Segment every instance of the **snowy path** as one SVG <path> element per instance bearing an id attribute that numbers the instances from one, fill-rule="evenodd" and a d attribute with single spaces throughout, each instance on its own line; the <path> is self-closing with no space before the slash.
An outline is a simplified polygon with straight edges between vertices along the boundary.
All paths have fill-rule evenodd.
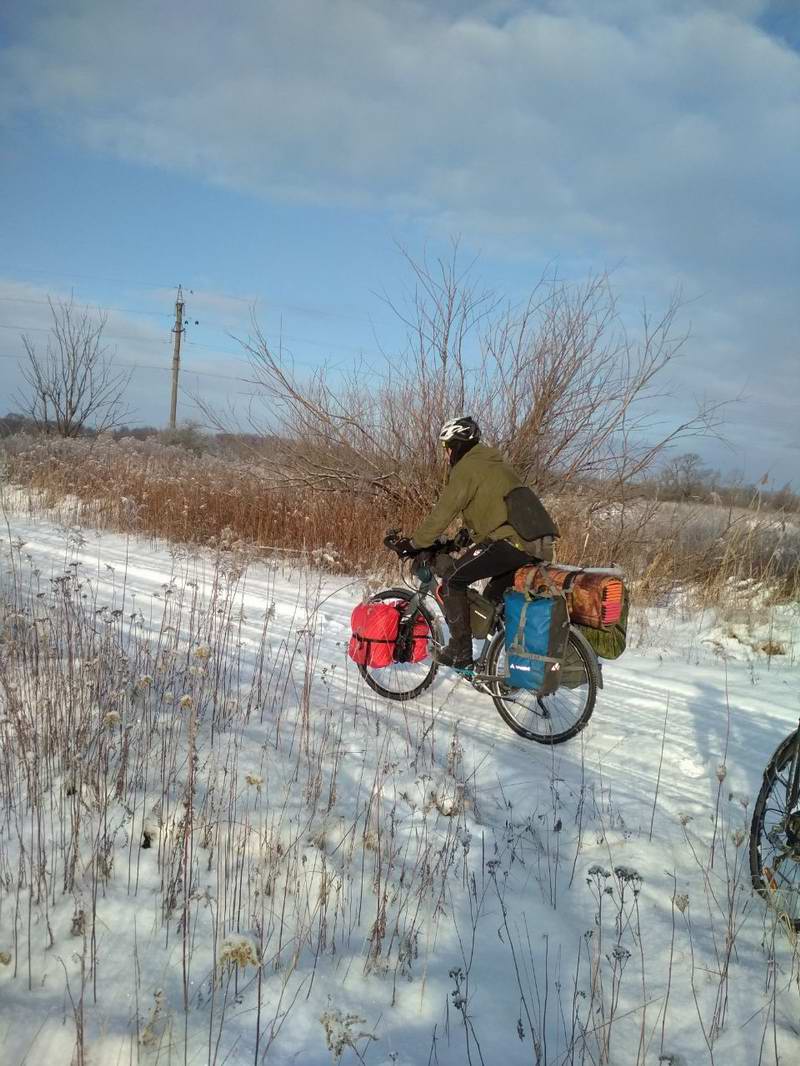
<path id="1" fill-rule="evenodd" d="M 403 706 L 384 703 L 366 688 L 345 655 L 350 610 L 364 589 L 362 580 L 292 570 L 283 563 L 253 563 L 225 589 L 215 586 L 215 558 L 88 530 L 81 532 L 10 514 L 9 525 L 18 585 L 31 597 L 50 591 L 50 579 L 72 572 L 84 579 L 91 604 L 139 616 L 136 631 L 145 642 L 163 631 L 164 610 L 218 638 L 208 600 L 223 603 L 246 678 L 264 642 L 277 664 L 282 650 L 300 646 L 300 659 L 274 674 L 288 703 L 301 708 L 308 672 L 301 632 L 312 629 L 315 646 L 310 707 L 341 732 L 336 798 L 328 810 L 311 810 L 308 822 L 341 843 L 373 777 L 382 778 L 377 795 L 390 798 L 400 846 L 410 853 L 428 833 L 441 845 L 463 838 L 462 873 L 448 880 L 440 922 L 425 902 L 399 986 L 395 961 L 387 971 L 364 967 L 370 921 L 363 920 L 337 952 L 300 958 L 292 977 L 309 976 L 266 1061 L 330 1063 L 319 1016 L 327 1009 L 355 1010 L 364 1020 L 353 1027 L 377 1037 L 357 1045 L 372 1066 L 434 1062 L 536 1063 L 497 895 L 487 883 L 486 863 L 495 859 L 504 878 L 507 921 L 524 951 L 522 982 L 549 1045 L 542 1063 L 566 1062 L 566 1021 L 554 1009 L 542 1018 L 543 987 L 570 1011 L 576 955 L 604 926 L 586 876 L 593 866 L 634 868 L 641 877 L 642 937 L 609 928 L 596 965 L 604 975 L 607 1013 L 616 980 L 611 945 L 624 942 L 634 955 L 620 993 L 616 1043 L 585 1058 L 628 1066 L 659 1061 L 660 1021 L 668 971 L 674 891 L 688 895 L 693 942 L 680 912 L 664 1051 L 675 1064 L 711 1061 L 691 990 L 690 947 L 696 955 L 698 996 L 707 1029 L 719 981 L 713 974 L 726 917 L 709 911 L 709 883 L 724 886 L 720 863 L 704 874 L 719 793 L 730 863 L 743 860 L 730 835 L 747 821 L 766 761 L 800 714 L 800 668 L 796 661 L 797 611 L 778 616 L 787 654 L 767 661 L 707 619 L 670 617 L 668 610 L 649 611 L 640 630 L 648 638 L 604 669 L 605 686 L 588 727 L 576 740 L 551 750 L 524 742 L 509 732 L 489 701 L 443 672 L 422 699 Z M 50 948 L 34 962 L 39 985 L 28 993 L 27 978 L 0 966 L 0 1062 L 69 1063 L 74 1041 L 70 1009 L 64 1026 L 64 973 Z M 132 917 L 138 906 L 126 892 L 110 892 L 100 967 L 105 993 L 88 1022 L 88 1063 L 168 1061 L 163 1042 L 158 1053 L 132 1035 Z M 729 978 L 727 1020 L 711 1050 L 727 1066 L 755 1066 L 772 991 L 764 988 L 767 960 L 761 941 L 769 920 L 760 901 L 741 894 L 737 950 Z M 265 803 L 273 780 L 296 802 L 284 763 L 295 749 L 256 720 L 242 730 L 238 769 L 265 776 Z M 141 1018 L 146 1018 L 155 985 L 166 987 L 177 1048 L 184 1032 L 178 994 L 180 960 L 172 945 L 143 967 Z M 784 986 L 774 1005 L 780 1062 L 797 1061 L 798 989 L 790 986 L 789 948 L 775 944 Z M 253 1061 L 253 1010 L 250 985 L 219 1045 L 219 1062 Z M 456 819 L 422 809 L 426 795 L 451 788 L 461 782 L 467 801 Z M 210 1023 L 199 1002 L 192 1008 L 189 1062 L 209 1061 L 211 1054 L 201 1037 Z M 0 951 L 9 943 L 14 901 L 0 890 Z M 457 1011 L 458 969 L 472 959 L 466 1009 Z M 139 938 L 153 926 L 153 953 L 159 941 L 151 903 L 140 908 Z M 9 535 L 0 553 L 0 586 L 13 580 Z M 409 761 L 408 736 L 426 745 L 426 768 Z M 669 710 L 657 804 L 653 813 L 665 712 Z M 642 1002 L 649 1003 L 646 1048 L 639 1049 Z M 331 749 L 320 746 L 323 776 L 333 774 Z M 342 1061 L 358 1061 L 345 1038 Z M 342 851 L 325 844 L 334 866 Z"/>

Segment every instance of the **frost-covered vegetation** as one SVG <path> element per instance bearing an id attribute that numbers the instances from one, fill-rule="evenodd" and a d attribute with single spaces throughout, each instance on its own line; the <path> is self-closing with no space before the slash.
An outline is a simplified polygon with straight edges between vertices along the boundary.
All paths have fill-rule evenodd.
<path id="1" fill-rule="evenodd" d="M 350 608 L 363 592 L 363 579 L 324 574 L 304 560 L 254 558 L 250 545 L 224 534 L 212 549 L 187 549 L 20 513 L 26 500 L 18 494 L 8 499 L 0 568 L 0 1029 L 4 1063 L 98 1064 L 111 1062 L 440 1063 L 637 1064 L 715 1062 L 740 1066 L 791 1061 L 797 1041 L 798 957 L 779 925 L 750 890 L 746 851 L 747 822 L 762 767 L 795 716 L 797 608 L 769 606 L 773 634 L 785 653 L 769 658 L 757 650 L 762 632 L 743 620 L 737 635 L 722 616 L 697 615 L 689 601 L 641 612 L 627 657 L 606 669 L 606 686 L 589 727 L 573 744 L 549 751 L 513 738 L 484 699 L 445 675 L 413 705 L 388 704 L 366 688 L 344 654 Z"/>
<path id="2" fill-rule="evenodd" d="M 329 489 L 298 485 L 263 461 L 270 442 L 231 443 L 210 451 L 132 437 L 67 440 L 22 434 L 0 440 L 0 458 L 7 478 L 26 490 L 30 512 L 58 505 L 66 521 L 212 548 L 228 535 L 258 551 L 301 554 L 332 571 L 373 571 L 390 563 L 381 541 L 388 526 L 411 529 L 424 512 L 425 500 L 401 503 L 358 494 L 349 488 Z M 618 499 L 615 486 L 577 484 L 568 491 L 546 497 L 563 533 L 557 552 L 562 561 L 594 565 L 619 564 L 634 584 L 639 602 L 654 602 L 677 587 L 694 589 L 700 606 L 729 602 L 733 608 L 750 598 L 746 588 L 754 580 L 779 600 L 796 600 L 800 591 L 800 518 L 795 512 L 777 509 L 755 492 L 748 507 L 711 501 L 663 501 L 634 486 Z"/>

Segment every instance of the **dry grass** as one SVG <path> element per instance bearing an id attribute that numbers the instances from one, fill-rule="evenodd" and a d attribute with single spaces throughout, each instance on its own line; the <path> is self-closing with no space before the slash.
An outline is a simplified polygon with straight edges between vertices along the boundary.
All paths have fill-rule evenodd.
<path id="1" fill-rule="evenodd" d="M 63 440 L 52 438 L 10 437 L 3 443 L 7 479 L 34 492 L 31 505 L 51 507 L 69 501 L 75 519 L 103 528 L 196 545 L 217 545 L 241 541 L 260 550 L 305 553 L 327 570 L 384 570 L 393 563 L 381 543 L 386 528 L 392 526 L 410 530 L 426 511 L 424 505 L 407 503 L 395 511 L 383 496 L 366 496 L 352 488 L 301 488 L 277 476 L 256 457 L 245 459 L 232 450 L 203 454 L 151 440 Z M 738 600 L 751 581 L 770 588 L 773 599 L 797 599 L 800 588 L 800 530 L 796 518 L 758 507 L 736 508 L 702 504 L 661 503 L 639 497 L 614 499 L 609 488 L 596 485 L 547 499 L 563 530 L 557 553 L 561 561 L 589 565 L 619 564 L 626 572 L 640 602 L 652 602 L 677 586 L 694 588 L 702 606 L 718 605 L 731 596 Z"/>
<path id="2" fill-rule="evenodd" d="M 623 568 L 642 602 L 655 602 L 677 587 L 694 591 L 699 606 L 708 607 L 724 603 L 729 596 L 740 597 L 743 590 L 758 584 L 774 602 L 800 599 L 800 523 L 796 517 L 760 508 L 756 502 L 751 508 L 731 508 L 707 503 L 687 504 L 639 499 L 599 503 L 589 499 L 582 505 L 580 496 L 553 502 L 563 534 L 558 553 L 562 560 L 590 565 L 607 565 L 612 561 Z"/>
<path id="3" fill-rule="evenodd" d="M 70 498 L 81 506 L 80 516 L 101 528 L 138 533 L 181 543 L 213 545 L 223 539 L 294 552 L 322 550 L 327 556 L 320 560 L 329 567 L 339 564 L 360 568 L 372 566 L 386 555 L 381 542 L 387 525 L 410 526 L 418 514 L 389 514 L 374 500 L 362 500 L 341 489 L 324 492 L 291 488 L 264 472 L 256 463 L 232 457 L 199 456 L 182 448 L 124 438 L 121 442 L 107 441 L 29 440 L 21 447 L 6 446 L 7 475 L 14 482 L 39 492 L 46 507 Z"/>

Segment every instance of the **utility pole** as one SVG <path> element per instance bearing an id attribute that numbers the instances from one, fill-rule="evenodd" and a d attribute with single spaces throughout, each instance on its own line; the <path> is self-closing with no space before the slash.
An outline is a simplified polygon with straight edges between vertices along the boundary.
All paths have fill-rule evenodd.
<path id="1" fill-rule="evenodd" d="M 175 307 L 175 324 L 173 329 L 174 339 L 172 370 L 172 384 L 169 428 L 172 430 L 176 430 L 178 380 L 180 365 L 180 359 L 181 339 L 184 328 L 184 306 L 182 288 L 179 284 Z"/>

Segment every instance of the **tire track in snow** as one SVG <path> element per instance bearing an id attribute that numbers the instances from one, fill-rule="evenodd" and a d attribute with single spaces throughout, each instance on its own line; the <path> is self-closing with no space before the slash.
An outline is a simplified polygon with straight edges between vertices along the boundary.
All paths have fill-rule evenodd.
<path id="1" fill-rule="evenodd" d="M 265 614 L 273 612 L 265 630 L 270 646 L 290 645 L 303 625 L 315 625 L 321 638 L 320 660 L 345 666 L 347 677 L 333 678 L 332 685 L 370 700 L 390 719 L 398 712 L 417 719 L 435 720 L 439 728 L 452 730 L 458 723 L 461 739 L 471 745 L 476 763 L 491 755 L 533 779 L 549 775 L 555 757 L 562 773 L 574 782 L 584 770 L 596 781 L 614 778 L 623 783 L 628 803 L 651 804 L 656 780 L 666 698 L 670 700 L 659 803 L 705 805 L 716 788 L 715 761 L 721 755 L 726 727 L 725 687 L 719 664 L 699 667 L 630 648 L 625 661 L 608 666 L 592 719 L 580 736 L 554 749 L 518 738 L 501 720 L 489 696 L 481 696 L 461 680 L 450 682 L 442 672 L 422 699 L 399 706 L 369 691 L 344 658 L 350 609 L 355 599 L 353 584 L 338 578 L 308 578 L 308 572 L 269 562 L 250 566 L 242 581 L 231 593 L 244 618 L 236 631 L 244 646 L 257 649 L 263 639 Z M 24 554 L 31 556 L 45 578 L 62 575 L 73 561 L 81 563 L 79 574 L 89 581 L 98 601 L 136 606 L 144 615 L 142 597 L 150 599 L 150 616 L 166 606 L 165 586 L 177 585 L 188 602 L 194 591 L 200 600 L 208 600 L 214 589 L 215 558 L 198 550 L 145 545 L 138 540 L 104 532 L 79 540 L 74 534 L 39 521 L 14 520 L 13 533 L 25 540 Z M 751 765 L 744 772 L 753 793 L 758 786 L 760 770 L 782 734 L 791 727 L 792 711 L 750 685 L 745 693 L 740 685 L 728 695 L 732 706 L 729 757 Z M 764 738 L 753 752 L 752 733 L 742 714 L 760 719 Z M 313 603 L 314 593 L 327 597 L 322 605 Z M 742 663 L 733 663 L 729 671 L 741 674 Z M 229 590 L 218 588 L 224 598 Z"/>

